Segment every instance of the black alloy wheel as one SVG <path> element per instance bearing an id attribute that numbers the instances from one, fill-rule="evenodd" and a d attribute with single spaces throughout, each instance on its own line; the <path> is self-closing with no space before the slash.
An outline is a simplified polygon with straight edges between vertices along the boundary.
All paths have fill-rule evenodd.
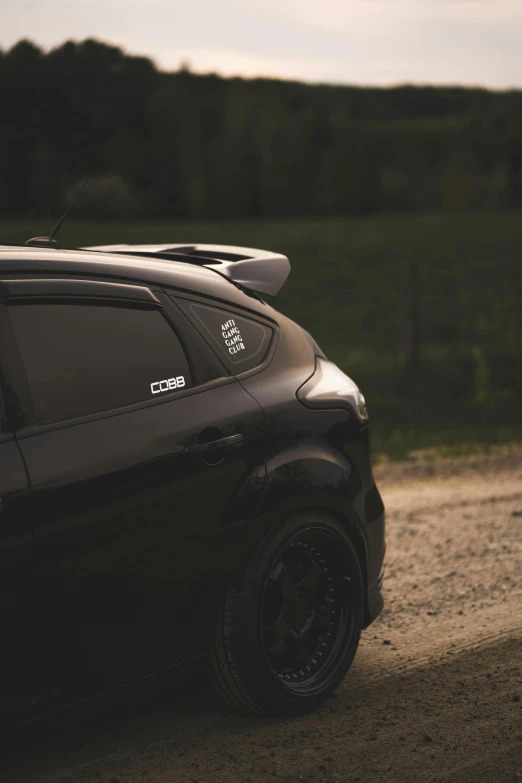
<path id="1" fill-rule="evenodd" d="M 217 690 L 230 704 L 244 711 L 266 714 L 297 714 L 313 708 L 330 696 L 342 681 L 354 657 L 359 641 L 363 617 L 364 588 L 360 564 L 350 539 L 342 525 L 332 518 L 319 512 L 305 512 L 292 517 L 276 534 L 271 534 L 263 543 L 235 587 L 228 591 L 214 649 L 214 673 Z"/>
<path id="2" fill-rule="evenodd" d="M 265 652 L 272 670 L 281 680 L 294 684 L 305 684 L 308 689 L 321 681 L 339 650 L 339 642 L 344 640 L 350 623 L 356 618 L 351 610 L 352 576 L 347 573 L 346 563 L 339 558 L 322 529 L 312 530 L 294 537 L 278 557 L 278 561 L 266 580 L 262 601 L 261 630 Z"/>

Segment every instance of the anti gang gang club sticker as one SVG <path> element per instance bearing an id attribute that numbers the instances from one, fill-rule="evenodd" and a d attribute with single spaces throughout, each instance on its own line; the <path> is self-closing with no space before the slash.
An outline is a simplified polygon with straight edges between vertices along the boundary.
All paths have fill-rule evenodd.
<path id="1" fill-rule="evenodd" d="M 236 325 L 234 319 L 230 319 L 221 325 L 221 334 L 229 353 L 233 355 L 244 349 L 245 351 L 245 345 L 239 329 Z"/>

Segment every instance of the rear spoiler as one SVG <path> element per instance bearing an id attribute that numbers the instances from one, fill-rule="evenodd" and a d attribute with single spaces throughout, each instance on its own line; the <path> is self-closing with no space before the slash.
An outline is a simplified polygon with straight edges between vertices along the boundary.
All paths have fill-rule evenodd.
<path id="1" fill-rule="evenodd" d="M 274 296 L 279 293 L 290 272 L 290 262 L 286 256 L 262 250 L 232 246 L 199 244 L 130 245 L 129 244 L 84 247 L 80 249 L 107 253 L 124 254 L 196 264 L 212 269 L 232 282 L 250 291 L 266 295 Z"/>

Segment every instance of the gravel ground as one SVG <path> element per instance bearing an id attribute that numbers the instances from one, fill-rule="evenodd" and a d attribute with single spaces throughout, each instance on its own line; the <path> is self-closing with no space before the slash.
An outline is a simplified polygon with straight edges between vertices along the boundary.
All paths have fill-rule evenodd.
<path id="1" fill-rule="evenodd" d="M 199 666 L 186 667 L 176 680 L 155 693 L 150 689 L 106 698 L 61 714 L 13 739 L 3 754 L 2 782 L 81 783 L 177 783 L 252 783 L 265 780 L 284 783 L 347 781 L 441 781 L 461 783 L 522 780 L 522 451 L 507 451 L 488 456 L 379 466 L 375 471 L 387 510 L 386 607 L 380 619 L 364 632 L 353 667 L 335 697 L 314 714 L 291 720 L 245 719 L 224 711 L 206 691 Z"/>

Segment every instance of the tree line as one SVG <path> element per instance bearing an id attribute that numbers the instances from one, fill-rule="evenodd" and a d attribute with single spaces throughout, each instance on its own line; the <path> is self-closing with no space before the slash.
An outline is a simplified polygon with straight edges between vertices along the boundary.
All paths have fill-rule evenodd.
<path id="1" fill-rule="evenodd" d="M 149 59 L 127 55 L 119 48 L 91 39 L 80 42 L 68 42 L 46 53 L 25 39 L 0 54 L 0 213 L 19 216 L 56 214 L 84 176 L 89 176 L 89 186 L 77 208 L 79 214 L 116 217 L 227 218 L 365 214 L 390 211 L 515 208 L 522 204 L 522 91 L 495 92 L 477 88 L 400 86 L 392 88 L 316 85 L 272 79 L 223 78 L 216 74 L 196 75 L 187 66 L 170 73 L 159 71 Z"/>

